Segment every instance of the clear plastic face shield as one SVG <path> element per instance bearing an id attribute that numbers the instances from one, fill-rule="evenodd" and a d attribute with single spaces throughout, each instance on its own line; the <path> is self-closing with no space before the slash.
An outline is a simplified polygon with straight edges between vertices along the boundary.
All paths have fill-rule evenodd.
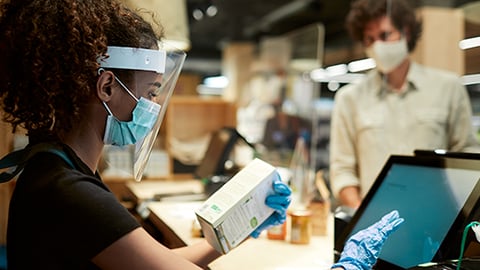
<path id="1" fill-rule="evenodd" d="M 133 167 L 128 165 L 130 162 L 126 162 L 126 166 L 131 168 L 116 168 L 121 170 L 120 175 L 132 174 L 136 182 L 141 180 L 159 131 L 170 98 L 172 94 L 182 67 L 186 57 L 186 53 L 159 41 L 159 49 L 148 49 L 125 47 L 108 47 L 107 53 L 109 57 L 98 60 L 102 69 L 110 69 L 115 74 L 115 78 L 120 85 L 137 101 L 137 105 L 132 113 L 133 122 L 145 122 L 137 119 L 144 115 L 153 113 L 153 119 L 150 115 L 150 123 L 139 128 L 143 129 L 147 128 L 140 137 L 134 139 L 134 145 L 126 146 L 118 146 L 124 153 L 133 151 L 131 163 Z M 124 70 L 135 70 L 133 77 L 127 83 L 125 78 L 121 78 L 115 73 L 115 69 Z M 137 124 L 133 129 L 138 128 Z M 116 147 L 114 142 L 112 147 Z M 129 136 L 124 133 L 123 136 Z M 108 131 L 108 123 L 106 129 Z"/>

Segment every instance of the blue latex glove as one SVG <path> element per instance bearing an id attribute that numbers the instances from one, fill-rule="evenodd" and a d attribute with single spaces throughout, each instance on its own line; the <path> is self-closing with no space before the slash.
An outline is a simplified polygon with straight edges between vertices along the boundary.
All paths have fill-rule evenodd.
<path id="1" fill-rule="evenodd" d="M 251 233 L 251 237 L 257 238 L 261 233 L 263 231 L 271 227 L 282 224 L 286 221 L 287 214 L 286 213 L 287 209 L 290 204 L 291 200 L 291 190 L 288 185 L 282 182 L 278 173 L 272 183 L 274 193 L 268 196 L 267 197 L 265 203 L 266 205 L 275 210 L 260 226 Z"/>
<path id="2" fill-rule="evenodd" d="M 338 262 L 331 267 L 333 268 L 340 267 L 349 270 L 370 270 L 376 262 L 379 254 L 388 236 L 398 228 L 401 223 L 403 223 L 404 219 L 399 217 L 399 212 L 395 210 L 387 214 L 379 221 L 369 227 L 358 232 L 349 238 L 346 243 L 340 258 Z"/>

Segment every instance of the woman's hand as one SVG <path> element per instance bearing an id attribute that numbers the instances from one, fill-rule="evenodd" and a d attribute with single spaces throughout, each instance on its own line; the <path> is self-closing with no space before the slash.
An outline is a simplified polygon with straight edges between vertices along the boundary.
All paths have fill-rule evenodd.
<path id="1" fill-rule="evenodd" d="M 281 179 L 278 173 L 277 173 L 272 185 L 274 193 L 268 196 L 265 201 L 266 205 L 275 210 L 273 214 L 266 219 L 256 230 L 252 232 L 251 237 L 257 238 L 261 233 L 263 231 L 273 226 L 279 225 L 285 222 L 287 215 L 286 213 L 291 201 L 291 190 Z"/>

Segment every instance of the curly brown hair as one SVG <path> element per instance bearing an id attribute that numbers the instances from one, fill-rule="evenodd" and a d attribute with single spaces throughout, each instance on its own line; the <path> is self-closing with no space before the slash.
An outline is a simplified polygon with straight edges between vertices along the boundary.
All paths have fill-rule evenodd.
<path id="1" fill-rule="evenodd" d="M 75 122 L 79 121 L 83 108 L 95 95 L 99 57 L 106 57 L 107 46 L 122 46 L 148 48 L 155 48 L 161 35 L 154 32 L 152 26 L 135 13 L 114 0 L 12 0 L 0 2 L 0 54 L 4 56 L 0 64 L 0 105 L 4 111 L 4 120 L 12 124 L 13 128 L 24 127 L 30 135 L 60 135 L 70 130 Z"/>
<path id="2" fill-rule="evenodd" d="M 408 29 L 409 37 L 407 41 L 409 52 L 413 51 L 422 32 L 422 21 L 416 17 L 414 10 L 406 1 L 402 0 L 359 0 L 352 2 L 351 8 L 346 19 L 346 27 L 351 37 L 356 41 L 364 42 L 364 31 L 366 24 L 387 14 L 387 1 L 391 1 L 391 19 L 394 26 L 401 31 L 404 28 Z"/>

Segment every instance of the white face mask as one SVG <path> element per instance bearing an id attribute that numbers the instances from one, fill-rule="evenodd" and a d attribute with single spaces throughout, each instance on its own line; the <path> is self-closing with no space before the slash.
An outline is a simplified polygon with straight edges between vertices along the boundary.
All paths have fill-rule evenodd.
<path id="1" fill-rule="evenodd" d="M 408 55 L 408 48 L 406 38 L 402 37 L 400 40 L 391 42 L 392 41 L 387 42 L 381 41 L 375 41 L 370 47 L 366 48 L 366 52 L 367 56 L 375 60 L 377 69 L 383 73 L 389 73 L 392 71 L 402 63 Z"/>

